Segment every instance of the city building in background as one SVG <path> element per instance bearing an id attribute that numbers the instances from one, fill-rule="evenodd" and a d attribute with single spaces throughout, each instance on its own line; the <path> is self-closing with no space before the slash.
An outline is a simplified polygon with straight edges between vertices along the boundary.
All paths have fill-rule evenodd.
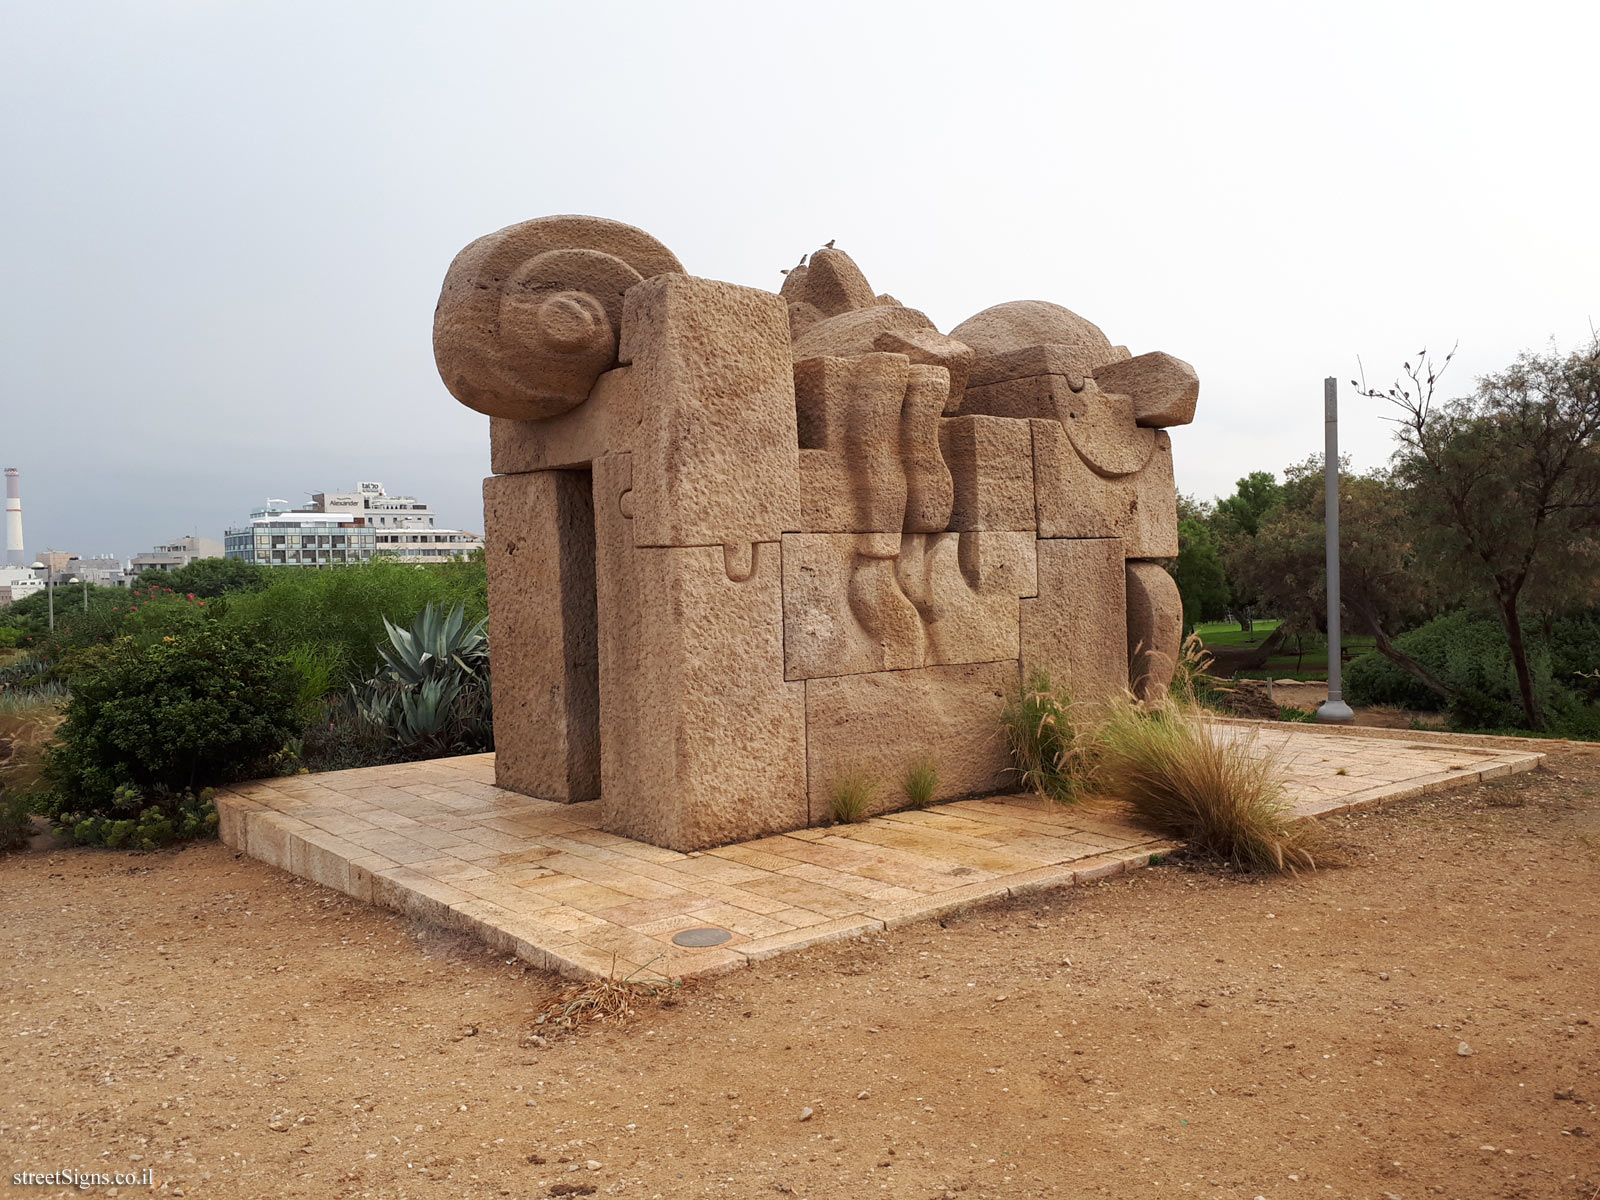
<path id="1" fill-rule="evenodd" d="M 318 511 L 360 513 L 376 531 L 378 555 L 411 561 L 437 561 L 466 557 L 483 546 L 482 534 L 436 526 L 436 516 L 430 506 L 415 497 L 387 495 L 382 482 L 359 482 L 351 493 L 315 493 L 310 508 Z"/>
<path id="2" fill-rule="evenodd" d="M 322 512 L 310 508 L 291 510 L 284 501 L 269 501 L 267 505 L 252 512 L 249 523 L 225 530 L 225 557 L 269 566 L 322 567 L 369 561 L 376 553 L 376 535 L 364 516 L 341 512 Z"/>
<path id="3" fill-rule="evenodd" d="M 199 559 L 224 557 L 224 544 L 214 539 L 190 535 L 156 546 L 151 550 L 135 556 L 128 565 L 127 573 L 131 580 L 147 570 L 176 570 L 186 566 Z"/>
<path id="4" fill-rule="evenodd" d="M 0 570 L 0 608 L 36 593 L 44 588 L 45 584 L 43 573 L 34 571 L 27 567 L 13 566 L 2 566 Z"/>
<path id="5" fill-rule="evenodd" d="M 93 586 L 114 587 L 124 587 L 128 585 L 129 579 L 127 564 L 114 556 L 102 555 L 89 558 L 81 558 L 73 566 L 73 573 L 82 581 L 86 581 Z M 218 547 L 220 557 L 220 543 L 215 543 Z"/>
<path id="6" fill-rule="evenodd" d="M 350 493 L 314 493 L 308 506 L 292 510 L 285 501 L 273 500 L 251 514 L 250 524 L 228 529 L 225 535 L 225 556 L 268 565 L 321 566 L 362 561 L 381 555 L 412 562 L 434 562 L 465 557 L 484 545 L 480 534 L 437 526 L 437 517 L 428 505 L 412 496 L 390 496 L 379 482 L 360 482 Z"/>

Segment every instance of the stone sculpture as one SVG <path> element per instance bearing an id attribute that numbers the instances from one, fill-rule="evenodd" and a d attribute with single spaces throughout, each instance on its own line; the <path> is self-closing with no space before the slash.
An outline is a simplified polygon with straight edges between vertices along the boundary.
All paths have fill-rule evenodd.
<path id="1" fill-rule="evenodd" d="M 556 801 L 600 800 L 606 830 L 675 850 L 696 849 L 826 821 L 829 784 L 844 770 L 866 770 L 884 781 L 878 804 L 899 807 L 898 778 L 917 759 L 935 762 L 941 799 L 999 790 L 1007 780 L 999 711 L 1031 671 L 1041 668 L 1083 702 L 1166 689 L 1179 651 L 1182 606 L 1161 561 L 1178 553 L 1169 427 L 1192 420 L 1199 386 L 1191 366 L 1164 353 L 1132 355 L 1068 309 L 1036 300 L 996 305 L 942 335 L 925 315 L 875 291 L 847 253 L 824 247 L 787 274 L 780 294 L 688 276 L 670 251 L 641 230 L 598 218 L 561 216 L 525 222 L 472 242 L 449 268 L 435 317 L 435 353 L 444 383 L 461 402 L 490 416 L 492 472 L 484 485 L 499 786 Z"/>

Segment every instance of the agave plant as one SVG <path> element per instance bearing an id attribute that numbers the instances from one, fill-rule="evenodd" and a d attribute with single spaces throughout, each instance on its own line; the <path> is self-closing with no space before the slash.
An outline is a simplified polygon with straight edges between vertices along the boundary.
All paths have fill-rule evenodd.
<path id="1" fill-rule="evenodd" d="M 492 749 L 492 712 L 486 620 L 467 627 L 462 605 L 445 612 L 430 602 L 407 629 L 384 620 L 389 642 L 378 647 L 382 665 L 354 696 L 364 718 L 383 728 L 406 755 L 427 757 Z"/>
<path id="2" fill-rule="evenodd" d="M 388 675 L 410 687 L 420 687 L 429 679 L 466 677 L 477 678 L 488 671 L 489 653 L 485 618 L 469 628 L 465 623 L 464 605 L 446 611 L 430 601 L 407 630 L 384 619 L 389 645 L 379 644 L 378 651 Z"/>

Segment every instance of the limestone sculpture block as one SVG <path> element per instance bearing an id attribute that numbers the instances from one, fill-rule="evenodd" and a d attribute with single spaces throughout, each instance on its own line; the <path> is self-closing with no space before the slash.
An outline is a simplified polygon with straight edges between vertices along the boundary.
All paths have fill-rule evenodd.
<path id="1" fill-rule="evenodd" d="M 1167 688 L 1179 650 L 1182 605 L 1162 561 L 1178 551 L 1170 428 L 1193 419 L 1199 384 L 1190 365 L 1160 352 L 1133 355 L 1069 309 L 1039 300 L 994 305 L 943 334 L 925 314 L 875 290 L 850 256 L 829 244 L 788 270 L 779 293 L 691 277 L 666 247 L 638 229 L 590 217 L 551 217 L 516 225 L 471 243 L 449 268 L 435 316 L 435 353 L 443 382 L 461 402 L 489 415 L 492 471 L 484 489 L 500 785 L 551 800 L 597 800 L 605 829 L 685 851 L 827 820 L 828 788 L 845 769 L 877 775 L 881 806 L 897 807 L 904 768 L 926 758 L 938 768 L 938 799 L 1005 787 L 999 710 L 1032 670 L 1044 671 L 1089 703 L 1132 691 L 1152 701 Z"/>

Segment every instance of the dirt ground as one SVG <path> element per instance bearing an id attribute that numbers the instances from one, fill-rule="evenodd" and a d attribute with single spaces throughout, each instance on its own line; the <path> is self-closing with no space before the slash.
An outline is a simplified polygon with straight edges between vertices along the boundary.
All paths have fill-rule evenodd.
<path id="1" fill-rule="evenodd" d="M 1600 1191 L 1600 751 L 1557 754 L 1548 770 L 1331 823 L 1349 866 L 1268 882 L 1176 863 L 793 956 L 675 991 L 628 1026 L 534 1044 L 530 1016 L 560 986 L 546 975 L 235 855 L 217 843 L 143 857 L 78 850 L 37 851 L 0 861 L 5 898 L 0 1128 L 13 1171 L 152 1171 L 157 1194 L 204 1197 L 703 1196 L 983 1198 L 1047 1196 L 1593 1200 Z M 81 1194 L 36 1186 L 16 1195 Z"/>

